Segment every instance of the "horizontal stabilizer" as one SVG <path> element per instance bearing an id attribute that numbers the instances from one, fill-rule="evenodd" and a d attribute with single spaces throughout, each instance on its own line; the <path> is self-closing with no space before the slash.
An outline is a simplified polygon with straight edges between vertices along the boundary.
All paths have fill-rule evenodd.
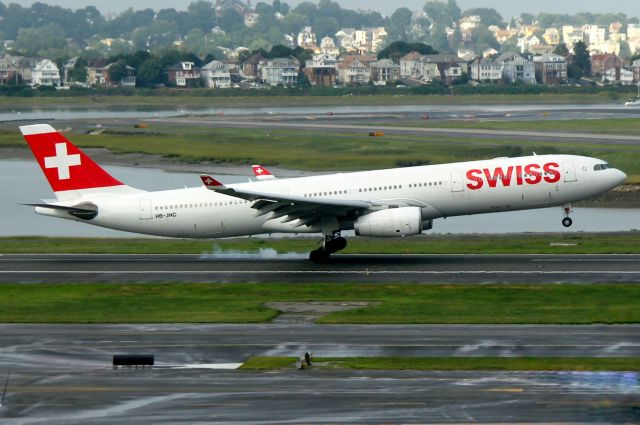
<path id="1" fill-rule="evenodd" d="M 52 204 L 42 203 L 29 203 L 27 204 L 23 204 L 21 205 L 57 210 L 61 211 L 66 212 L 73 216 L 84 219 L 90 219 L 95 217 L 98 213 L 98 208 L 94 204 L 88 203 L 82 204 L 79 206 L 65 206 Z"/>

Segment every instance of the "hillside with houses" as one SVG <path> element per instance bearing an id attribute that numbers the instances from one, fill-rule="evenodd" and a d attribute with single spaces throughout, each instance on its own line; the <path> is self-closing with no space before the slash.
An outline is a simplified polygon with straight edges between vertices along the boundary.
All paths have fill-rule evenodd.
<path id="1" fill-rule="evenodd" d="M 216 4 L 204 1 L 193 2 L 185 12 L 172 9 L 134 11 L 130 9 L 115 17 L 104 17 L 93 7 L 73 11 L 38 3 L 28 8 L 0 3 L 0 20 L 3 24 L 0 60 L 0 85 L 27 85 L 35 87 L 159 87 L 229 89 L 261 89 L 278 86 L 332 87 L 357 85 L 398 86 L 444 85 L 550 85 L 567 84 L 628 85 L 640 83 L 640 21 L 622 14 L 580 15 L 523 14 L 506 22 L 494 9 L 480 8 L 461 11 L 454 0 L 446 2 L 430 1 L 419 12 L 400 7 L 388 18 L 372 11 L 350 11 L 329 0 L 321 0 L 318 4 L 305 2 L 293 8 L 276 0 L 271 4 L 216 0 Z"/>

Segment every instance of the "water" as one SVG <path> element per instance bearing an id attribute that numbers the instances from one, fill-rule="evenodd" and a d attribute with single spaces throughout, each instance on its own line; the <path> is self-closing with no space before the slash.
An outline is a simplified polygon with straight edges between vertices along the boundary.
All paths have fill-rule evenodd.
<path id="1" fill-rule="evenodd" d="M 36 215 L 31 207 L 19 204 L 38 202 L 42 199 L 50 199 L 54 197 L 41 171 L 35 161 L 15 160 L 0 160 L 0 186 L 3 198 L 3 218 L 0 222 L 0 236 L 26 235 L 97 237 L 136 237 L 140 235 L 110 230 L 74 222 Z M 574 224 L 569 230 L 560 225 L 563 214 L 560 207 L 544 209 L 457 217 L 435 220 L 434 229 L 428 232 L 441 234 L 547 232 L 573 232 L 578 231 L 593 232 L 640 230 L 640 209 L 586 208 L 577 208 L 572 215 Z M 198 173 L 170 173 L 162 170 L 114 166 L 105 168 L 117 178 L 130 185 L 144 190 L 157 190 L 199 186 L 200 182 Z M 221 180 L 230 183 L 247 180 L 242 177 L 217 175 Z M 247 166 L 247 179 L 252 171 Z"/>

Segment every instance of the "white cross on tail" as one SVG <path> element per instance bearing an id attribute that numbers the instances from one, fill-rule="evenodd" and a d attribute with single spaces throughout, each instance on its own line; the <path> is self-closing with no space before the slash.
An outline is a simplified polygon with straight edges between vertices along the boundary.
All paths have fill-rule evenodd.
<path id="1" fill-rule="evenodd" d="M 55 147 L 56 155 L 52 157 L 45 157 L 45 168 L 57 168 L 59 180 L 65 180 L 70 178 L 70 167 L 73 166 L 81 165 L 81 160 L 79 154 L 68 155 L 67 150 L 67 144 L 63 142 L 64 143 L 56 143 Z"/>

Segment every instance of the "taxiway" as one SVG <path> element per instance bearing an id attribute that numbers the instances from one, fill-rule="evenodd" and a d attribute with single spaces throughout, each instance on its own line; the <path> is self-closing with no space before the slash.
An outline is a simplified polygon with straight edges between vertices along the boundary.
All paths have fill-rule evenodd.
<path id="1" fill-rule="evenodd" d="M 603 282 L 640 283 L 640 255 L 352 255 L 334 255 L 328 263 L 314 264 L 307 260 L 307 254 L 287 253 L 243 253 L 188 255 L 117 255 L 37 254 L 33 255 L 9 254 L 0 256 L 0 282 L 23 282 L 27 283 L 74 282 L 86 283 L 99 282 L 225 282 L 233 283 L 258 282 L 286 282 L 293 283 L 350 281 L 374 283 L 395 282 L 444 283 L 594 283 Z"/>

